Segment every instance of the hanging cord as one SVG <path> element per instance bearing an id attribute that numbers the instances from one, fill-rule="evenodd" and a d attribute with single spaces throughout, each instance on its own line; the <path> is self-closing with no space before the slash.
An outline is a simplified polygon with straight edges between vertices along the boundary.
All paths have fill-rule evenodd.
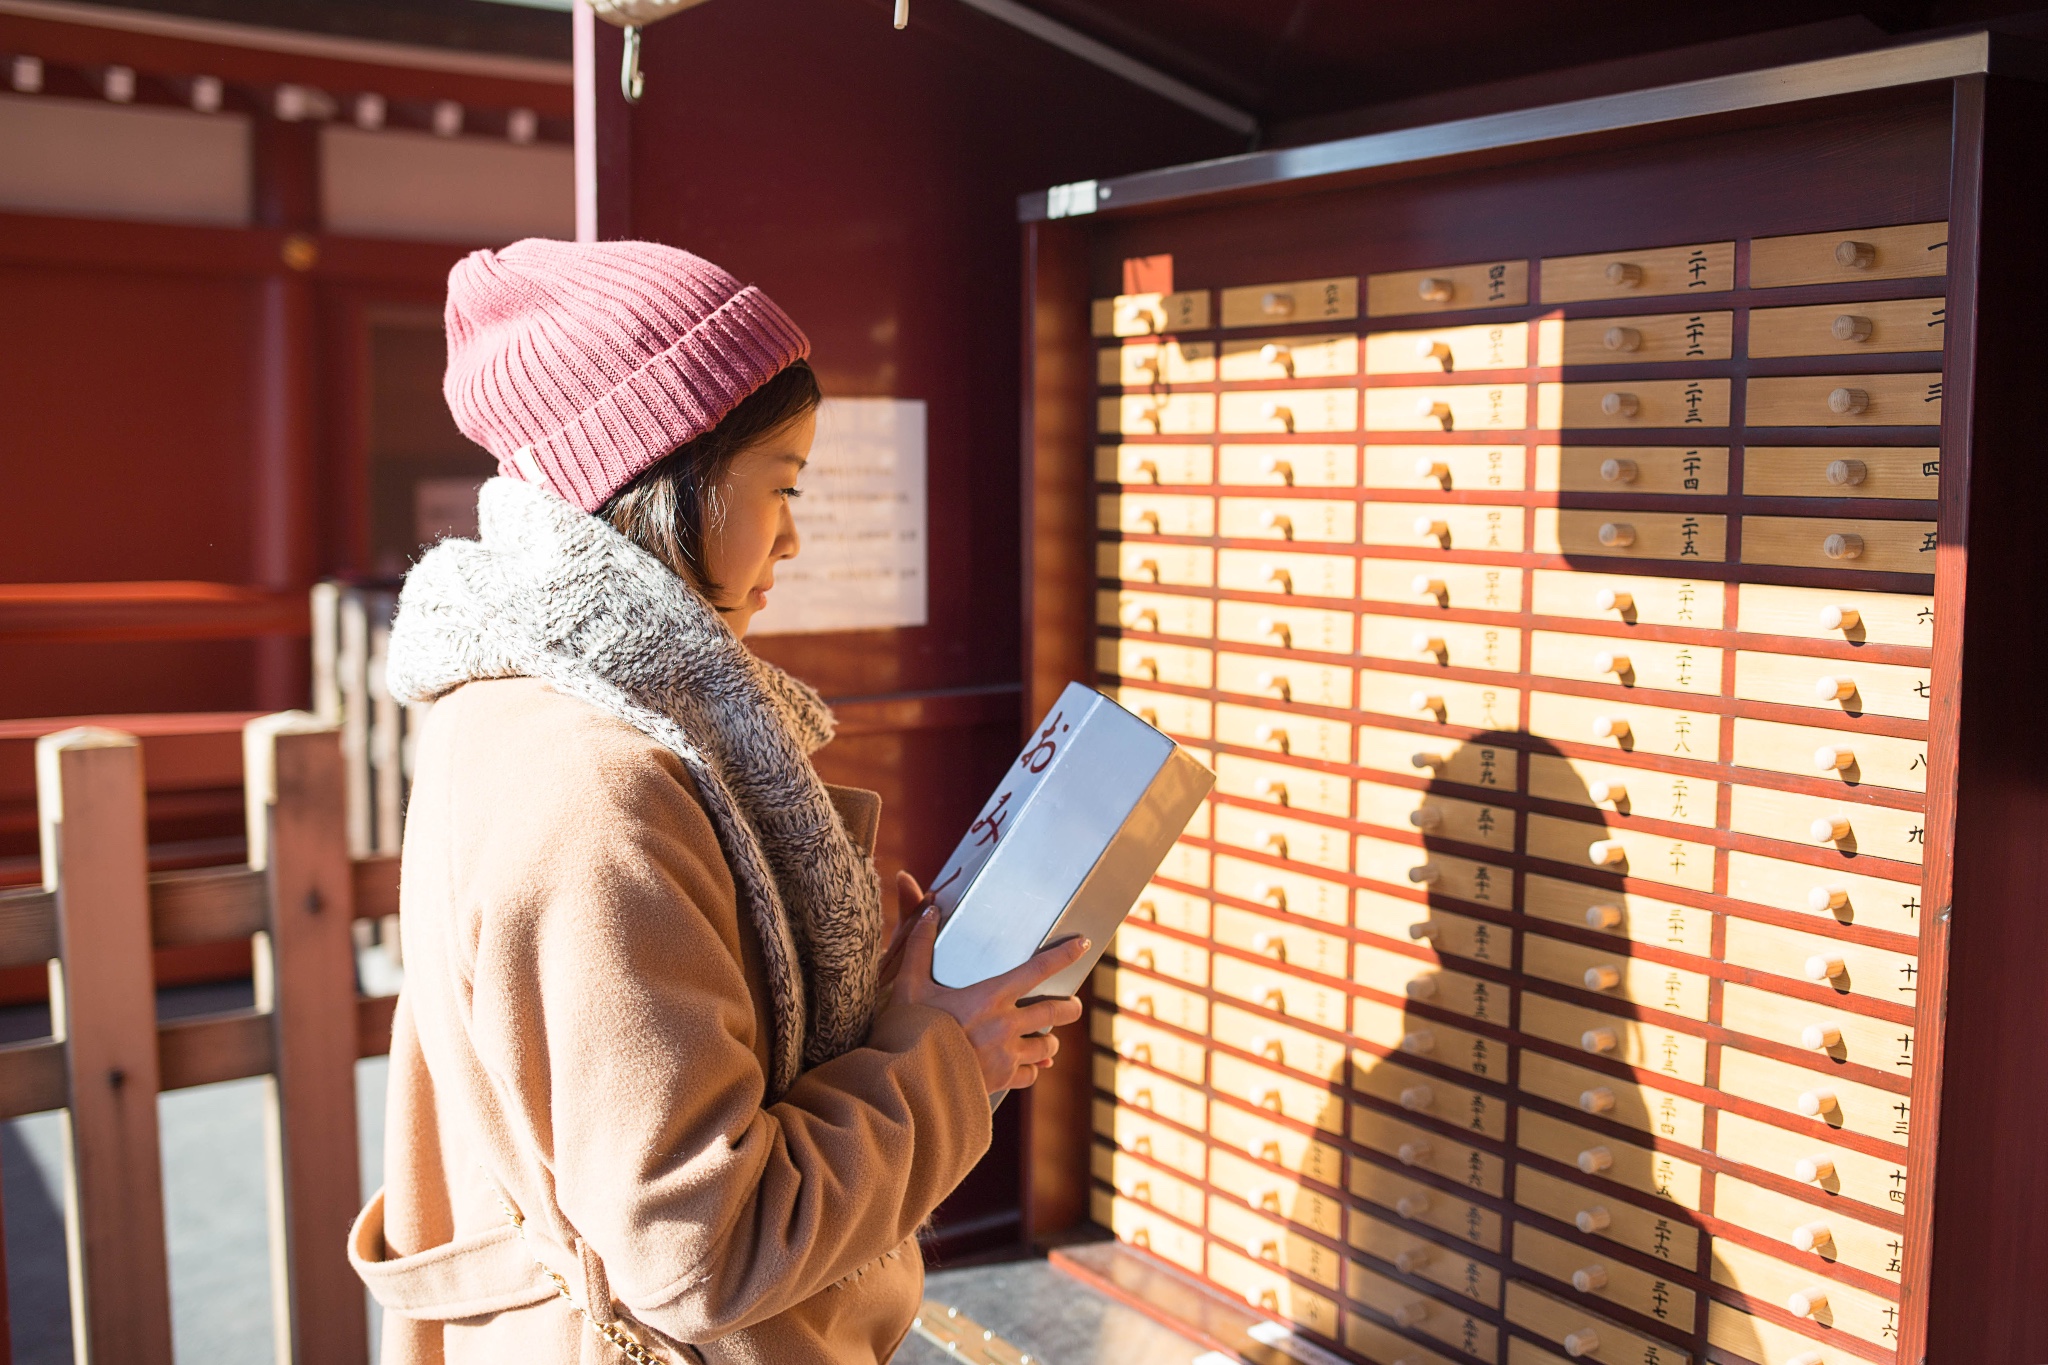
<path id="1" fill-rule="evenodd" d="M 644 76 L 640 68 L 641 38 L 641 29 L 639 25 L 628 25 L 623 28 L 624 40 L 621 75 L 621 92 L 627 103 L 638 104 L 644 92 Z M 898 0 L 900 5 L 908 0 Z"/>

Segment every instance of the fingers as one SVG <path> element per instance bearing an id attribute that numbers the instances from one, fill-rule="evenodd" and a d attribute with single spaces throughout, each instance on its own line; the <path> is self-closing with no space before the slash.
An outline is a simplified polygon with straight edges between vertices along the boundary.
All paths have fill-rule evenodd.
<path id="1" fill-rule="evenodd" d="M 898 901 L 902 913 L 907 920 L 915 910 L 920 908 L 924 899 L 924 893 L 914 877 L 906 871 L 899 871 L 896 882 Z"/>
<path id="2" fill-rule="evenodd" d="M 907 988 L 914 992 L 920 988 L 932 989 L 931 975 L 938 916 L 934 907 L 927 907 L 916 916 L 902 942 L 899 959 L 894 970 L 894 986 L 899 998 L 922 999 L 919 995 L 904 996 L 900 993 Z"/>
<path id="3" fill-rule="evenodd" d="M 1033 994 L 1036 987 L 1083 959 L 1093 943 L 1085 937 L 1073 937 L 1047 947 L 1021 965 L 991 980 L 987 985 L 994 988 L 996 998 L 1010 1001 Z"/>
<path id="4" fill-rule="evenodd" d="M 1041 1001 L 1018 1009 L 1014 1018 L 1015 1027 L 1022 1033 L 1040 1033 L 1062 1025 L 1073 1023 L 1080 1018 L 1082 1011 L 1081 1003 L 1074 996 Z"/>

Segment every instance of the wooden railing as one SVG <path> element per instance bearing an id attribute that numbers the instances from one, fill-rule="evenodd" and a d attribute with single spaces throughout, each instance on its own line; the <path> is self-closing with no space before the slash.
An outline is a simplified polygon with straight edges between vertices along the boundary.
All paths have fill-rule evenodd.
<path id="1" fill-rule="evenodd" d="M 148 873 L 141 746 L 134 736 L 103 728 L 72 729 L 40 738 L 36 756 L 44 879 L 41 888 L 0 892 L 0 966 L 49 963 L 54 1038 L 0 1048 L 0 1118 L 63 1108 L 69 1112 L 64 1199 L 78 1359 L 172 1364 L 172 1347 L 157 1092 L 233 1079 L 269 1076 L 273 1099 L 266 1133 L 276 1356 L 281 1365 L 364 1364 L 367 1348 L 363 1289 L 344 1258 L 345 1234 L 359 1203 L 354 1062 L 388 1050 L 394 998 L 365 999 L 357 994 L 352 924 L 398 911 L 397 857 L 350 857 L 345 769 L 338 728 L 297 712 L 250 721 L 244 733 L 249 862 L 242 866 Z M 255 947 L 255 1007 L 159 1024 L 151 966 L 155 948 L 247 937 Z"/>

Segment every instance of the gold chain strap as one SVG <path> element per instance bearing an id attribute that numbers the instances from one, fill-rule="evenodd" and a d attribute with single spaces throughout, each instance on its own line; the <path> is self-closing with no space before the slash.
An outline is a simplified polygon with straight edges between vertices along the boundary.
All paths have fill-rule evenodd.
<path id="1" fill-rule="evenodd" d="M 613 1346 L 635 1365 L 667 1365 L 660 1357 L 615 1323 L 601 1323 L 577 1302 L 567 1281 L 536 1256 L 535 1264 L 554 1285 L 573 1311 L 581 1315 L 594 1333 Z M 524 1219 L 501 1192 L 497 1192 L 498 1201 L 508 1220 L 523 1239 L 528 1239 Z"/>

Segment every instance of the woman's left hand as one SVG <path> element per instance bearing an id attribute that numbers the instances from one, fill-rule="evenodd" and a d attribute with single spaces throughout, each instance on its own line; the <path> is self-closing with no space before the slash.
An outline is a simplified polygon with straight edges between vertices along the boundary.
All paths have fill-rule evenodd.
<path id="1" fill-rule="evenodd" d="M 890 996 L 906 945 L 927 899 L 916 880 L 906 871 L 899 871 L 897 882 L 897 900 L 894 908 L 885 906 L 879 979 L 879 998 L 886 999 Z"/>

